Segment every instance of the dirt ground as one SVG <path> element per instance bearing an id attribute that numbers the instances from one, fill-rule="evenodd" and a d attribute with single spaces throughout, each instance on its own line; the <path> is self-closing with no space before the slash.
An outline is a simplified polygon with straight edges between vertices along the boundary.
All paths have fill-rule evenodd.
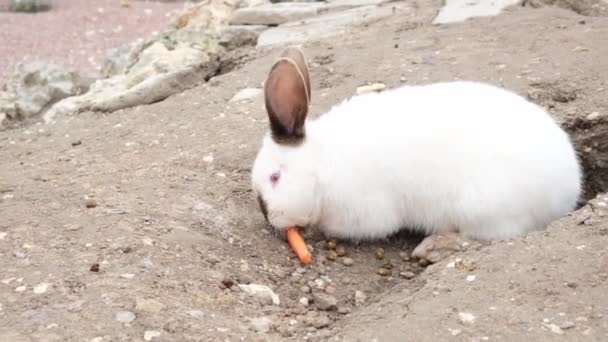
<path id="1" fill-rule="evenodd" d="M 0 133 L 0 341 L 305 341 L 440 341 L 533 340 L 604 341 L 608 339 L 608 223 L 607 200 L 600 198 L 545 230 L 516 240 L 481 245 L 427 268 L 406 257 L 421 238 L 403 234 L 385 241 L 355 245 L 339 241 L 354 264 L 344 266 L 344 256 L 335 261 L 328 259 L 325 240 L 312 241 L 314 263 L 302 268 L 284 242 L 270 233 L 250 191 L 249 170 L 267 124 L 262 99 L 227 102 L 240 89 L 259 86 L 279 50 L 258 51 L 255 59 L 201 86 L 155 104 L 106 114 L 88 113 L 58 120 L 53 126 L 41 124 Z M 336 40 L 303 44 L 310 62 L 313 87 L 312 112 L 317 115 L 353 93 L 358 85 L 380 81 L 390 87 L 456 79 L 487 81 L 521 93 L 550 108 L 565 125 L 574 118 L 608 111 L 608 19 L 585 16 L 564 9 L 515 7 L 494 18 L 482 18 L 447 26 L 429 25 L 441 1 L 419 0 L 396 10 L 393 17 L 350 32 Z M 235 283 L 268 285 L 280 297 L 280 305 L 269 305 L 246 295 Z M 594 192 L 604 190 L 599 173 L 606 164 L 599 163 L 590 177 Z M 576 141 L 584 141 L 591 128 L 582 130 Z M 384 248 L 384 258 L 376 258 L 378 248 Z M 379 275 L 380 266 L 389 274 Z"/>

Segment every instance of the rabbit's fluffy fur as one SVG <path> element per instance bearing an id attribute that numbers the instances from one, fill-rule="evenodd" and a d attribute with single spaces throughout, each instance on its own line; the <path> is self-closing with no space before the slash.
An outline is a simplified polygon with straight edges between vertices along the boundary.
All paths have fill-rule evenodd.
<path id="1" fill-rule="evenodd" d="M 460 81 L 417 86 L 404 86 L 393 90 L 356 96 L 336 106 L 316 120 L 305 122 L 305 136 L 299 144 L 280 143 L 269 133 L 264 140 L 252 170 L 253 189 L 265 206 L 269 223 L 279 231 L 291 226 L 315 227 L 331 237 L 359 240 L 386 237 L 403 228 L 417 230 L 429 234 L 451 231 L 460 232 L 463 236 L 478 239 L 503 239 L 539 229 L 575 208 L 581 192 L 581 171 L 575 151 L 569 137 L 542 108 L 509 91 L 481 83 Z M 270 180 L 270 175 L 279 172 L 280 180 L 274 185 Z"/>

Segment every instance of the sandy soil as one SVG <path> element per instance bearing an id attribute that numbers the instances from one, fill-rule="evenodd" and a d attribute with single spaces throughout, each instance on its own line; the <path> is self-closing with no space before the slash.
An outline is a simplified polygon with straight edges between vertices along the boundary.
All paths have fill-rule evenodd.
<path id="1" fill-rule="evenodd" d="M 401 235 L 386 241 L 356 245 L 341 242 L 354 265 L 328 259 L 325 240 L 312 240 L 314 264 L 303 268 L 294 258 L 283 241 L 270 234 L 248 186 L 250 166 L 267 125 L 262 98 L 232 104 L 227 101 L 241 88 L 258 87 L 279 50 L 258 52 L 258 58 L 199 87 L 154 104 L 108 114 L 84 113 L 49 126 L 38 125 L 0 133 L 0 213 L 0 341 L 135 341 L 158 334 L 157 341 L 325 341 L 433 341 L 451 339 L 458 341 L 514 340 L 605 340 L 608 336 L 608 297 L 606 212 L 587 208 L 555 224 L 553 229 L 510 242 L 492 243 L 463 253 L 464 267 L 447 268 L 453 258 L 427 269 L 406 257 L 420 238 Z M 524 95 L 530 94 L 566 124 L 574 117 L 607 110 L 608 22 L 605 17 L 585 17 L 567 10 L 548 8 L 514 8 L 495 18 L 485 18 L 440 28 L 428 25 L 440 2 L 420 0 L 408 11 L 397 11 L 395 16 L 330 41 L 305 43 L 313 84 L 313 111 L 317 116 L 367 82 L 382 82 L 391 87 L 455 79 L 473 79 L 501 85 Z M 281 305 L 264 305 L 242 293 L 233 283 L 268 285 L 280 296 Z M 273 322 L 268 333 L 255 333 L 261 316 Z M 335 306 L 322 308 L 327 295 L 338 300 Z M 577 96 L 559 97 L 564 89 L 573 89 Z M 378 248 L 384 248 L 384 258 L 375 257 Z M 389 272 L 379 275 L 380 266 Z"/>
<path id="2" fill-rule="evenodd" d="M 52 11 L 32 14 L 0 12 L 0 81 L 10 74 L 18 62 L 37 59 L 72 66 L 84 73 L 93 76 L 98 73 L 107 50 L 148 35 L 155 30 L 161 30 L 166 27 L 172 14 L 183 7 L 183 2 L 156 2 L 132 0 L 128 2 L 130 7 L 123 7 L 120 0 L 96 0 L 92 3 L 80 0 L 54 0 L 55 5 Z M 8 0 L 1 0 L 0 6 Z"/>

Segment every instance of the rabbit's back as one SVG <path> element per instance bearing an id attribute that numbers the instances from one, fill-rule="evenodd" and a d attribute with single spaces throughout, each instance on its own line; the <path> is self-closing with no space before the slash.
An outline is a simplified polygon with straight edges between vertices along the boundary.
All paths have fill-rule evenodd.
<path id="1" fill-rule="evenodd" d="M 568 135 L 538 106 L 511 92 L 489 85 L 471 82 L 451 82 L 402 88 L 356 97 L 339 105 L 310 125 L 310 133 L 320 148 L 319 177 L 323 191 L 323 215 L 319 226 L 331 233 L 344 237 L 382 237 L 404 226 L 429 232 L 458 229 L 465 235 L 480 238 L 508 238 L 523 232 L 543 228 L 546 224 L 573 209 L 580 194 L 580 167 Z"/>

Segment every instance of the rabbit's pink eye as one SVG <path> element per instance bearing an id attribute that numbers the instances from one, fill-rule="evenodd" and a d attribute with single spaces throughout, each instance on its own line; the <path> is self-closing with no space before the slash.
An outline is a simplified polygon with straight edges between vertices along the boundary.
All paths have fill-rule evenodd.
<path id="1" fill-rule="evenodd" d="M 277 183 L 278 182 L 280 178 L 280 174 L 279 172 L 275 172 L 270 175 L 270 180 L 273 185 Z"/>

